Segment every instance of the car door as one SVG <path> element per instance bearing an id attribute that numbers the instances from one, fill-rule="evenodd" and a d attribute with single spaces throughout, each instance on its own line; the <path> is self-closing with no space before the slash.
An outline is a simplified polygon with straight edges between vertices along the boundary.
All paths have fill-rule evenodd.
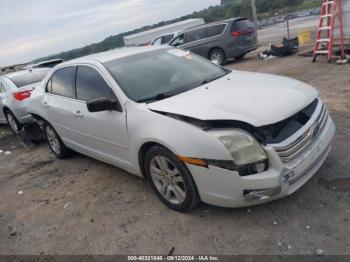
<path id="1" fill-rule="evenodd" d="M 97 70 L 89 66 L 71 66 L 57 70 L 53 75 L 49 81 L 46 88 L 46 94 L 43 103 L 47 110 L 47 114 L 49 121 L 53 126 L 63 141 L 69 148 L 90 156 L 115 165 L 129 169 L 129 164 L 127 160 L 128 141 L 128 137 L 126 125 L 126 112 L 109 111 L 94 113 L 90 113 L 87 109 L 86 101 L 108 95 L 108 96 L 115 99 L 115 94 Z"/>
<path id="2" fill-rule="evenodd" d="M 120 111 L 112 110 L 97 112 L 89 112 L 87 106 L 87 102 L 100 98 L 108 98 L 111 100 L 119 102 L 116 95 L 101 73 L 98 68 L 85 65 L 81 65 L 77 67 L 76 76 L 76 100 L 72 105 L 74 121 L 71 126 L 75 134 L 75 141 L 83 151 L 94 157 L 113 164 L 129 169 L 128 153 L 129 139 L 127 131 L 126 112 L 121 109 Z"/>
<path id="3" fill-rule="evenodd" d="M 205 28 L 201 28 L 190 31 L 186 33 L 185 44 L 184 44 L 180 47 L 183 48 L 204 57 L 207 57 L 209 51 L 206 42 L 207 44 L 208 34 L 208 30 L 205 26 Z"/>
<path id="4" fill-rule="evenodd" d="M 3 100 L 4 100 L 6 96 L 6 92 L 5 85 L 4 81 L 0 78 L 0 123 L 6 123 L 6 121 L 3 110 Z"/>
<path id="5" fill-rule="evenodd" d="M 223 35 L 226 29 L 227 25 L 227 23 L 222 23 L 224 24 L 217 24 L 210 26 L 208 26 L 208 37 L 207 42 L 208 46 L 213 47 L 219 47 L 223 48 L 224 44 L 223 37 Z"/>
<path id="6" fill-rule="evenodd" d="M 76 67 L 72 66 L 59 69 L 53 74 L 51 78 L 48 82 L 46 88 L 46 92 L 43 101 L 43 115 L 45 115 L 50 124 L 51 124 L 67 146 L 72 147 L 70 148 L 75 149 L 75 142 L 76 136 L 73 130 L 71 125 L 75 119 L 73 114 L 75 99 L 76 101 L 75 90 L 75 79 Z"/>
<path id="7" fill-rule="evenodd" d="M 183 33 L 179 35 L 169 43 L 170 46 L 179 47 L 180 47 L 185 44 L 185 33 Z"/>
<path id="8" fill-rule="evenodd" d="M 164 36 L 163 35 L 161 42 L 162 45 L 166 45 L 167 44 L 173 39 L 174 35 L 175 34 L 169 34 Z"/>

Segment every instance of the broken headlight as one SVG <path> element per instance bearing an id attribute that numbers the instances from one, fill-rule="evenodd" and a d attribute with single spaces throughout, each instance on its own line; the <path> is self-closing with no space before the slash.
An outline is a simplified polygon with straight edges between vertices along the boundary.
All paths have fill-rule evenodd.
<path id="1" fill-rule="evenodd" d="M 218 131 L 214 131 L 212 134 L 219 139 L 229 152 L 237 169 L 241 175 L 248 175 L 260 173 L 266 171 L 268 167 L 267 155 L 262 147 L 255 138 L 245 131 L 237 129 L 231 129 L 233 130 Z"/>

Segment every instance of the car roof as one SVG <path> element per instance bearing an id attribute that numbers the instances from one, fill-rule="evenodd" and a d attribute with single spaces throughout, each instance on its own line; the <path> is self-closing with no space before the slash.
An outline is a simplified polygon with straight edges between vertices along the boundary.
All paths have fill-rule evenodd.
<path id="1" fill-rule="evenodd" d="M 48 63 L 58 62 L 65 61 L 62 59 L 58 58 L 56 59 L 48 60 L 39 62 L 39 63 L 33 65 L 40 65 Z"/>
<path id="2" fill-rule="evenodd" d="M 50 60 L 42 61 L 41 62 L 34 64 L 28 66 L 30 66 L 35 67 L 33 66 L 37 66 L 53 63 L 58 62 L 62 62 L 65 60 L 61 59 L 54 59 Z"/>
<path id="3" fill-rule="evenodd" d="M 221 24 L 228 23 L 241 20 L 248 20 L 247 18 L 243 17 L 238 17 L 236 18 L 232 18 L 215 22 L 201 25 L 192 27 L 182 31 L 181 33 L 183 33 L 191 31 L 195 29 L 207 28 L 205 27 Z"/>
<path id="4" fill-rule="evenodd" d="M 114 60 L 134 55 L 153 51 L 162 49 L 171 48 L 168 46 L 164 46 L 166 47 L 160 46 L 155 47 L 153 46 L 145 46 L 143 47 L 128 47 L 120 48 L 104 52 L 94 54 L 82 57 L 60 64 L 60 67 L 64 67 L 66 65 L 80 63 L 87 63 L 96 62 L 103 63 Z"/>
<path id="5" fill-rule="evenodd" d="M 157 36 L 157 37 L 154 38 L 154 40 L 160 37 L 171 35 L 174 35 L 178 33 L 180 31 L 174 31 L 176 32 L 171 32 L 162 34 Z"/>
<path id="6" fill-rule="evenodd" d="M 168 30 L 174 28 L 174 29 L 178 27 L 179 26 L 186 25 L 191 23 L 201 21 L 205 21 L 201 18 L 196 18 L 194 19 L 189 19 L 166 25 L 161 27 L 153 28 L 155 29 L 148 30 L 131 35 L 125 36 L 124 39 L 131 39 L 139 37 L 153 33 L 161 32 L 164 30 Z"/>
<path id="7" fill-rule="evenodd" d="M 23 74 L 34 72 L 47 71 L 47 72 L 51 70 L 48 68 L 39 68 L 35 69 L 32 69 L 22 70 L 14 72 L 0 76 L 3 77 L 10 78 L 22 75 Z"/>

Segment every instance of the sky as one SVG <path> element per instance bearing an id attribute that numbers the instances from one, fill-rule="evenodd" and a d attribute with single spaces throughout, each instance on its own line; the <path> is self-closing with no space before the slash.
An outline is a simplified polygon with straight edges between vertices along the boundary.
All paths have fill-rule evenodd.
<path id="1" fill-rule="evenodd" d="M 218 5 L 221 0 L 24 0 L 0 0 L 0 66 L 28 62 L 38 58 L 101 41 L 107 37 L 131 30 L 147 25 L 157 23 L 161 21 L 173 19 L 206 8 L 211 5 Z"/>

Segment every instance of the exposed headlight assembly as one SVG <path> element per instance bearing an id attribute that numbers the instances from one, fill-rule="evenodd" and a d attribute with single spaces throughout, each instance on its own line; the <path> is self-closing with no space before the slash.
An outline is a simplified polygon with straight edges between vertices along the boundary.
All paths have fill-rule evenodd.
<path id="1" fill-rule="evenodd" d="M 236 129 L 230 130 L 216 131 L 210 132 L 219 139 L 229 152 L 232 157 L 235 168 L 242 176 L 255 174 L 263 172 L 267 170 L 268 166 L 267 155 L 261 145 L 257 141 L 257 140 L 244 130 Z"/>
<path id="2" fill-rule="evenodd" d="M 233 160 L 197 159 L 199 158 L 186 157 L 178 155 L 179 160 L 189 164 L 208 168 L 210 166 L 215 166 L 220 168 L 238 172 L 242 176 L 246 176 L 261 173 L 268 169 L 268 159 L 267 155 L 262 147 L 255 138 L 251 136 L 248 132 L 238 129 L 231 129 L 233 130 L 213 131 L 209 131 L 213 136 L 217 137 L 226 148 L 232 157 Z"/>

